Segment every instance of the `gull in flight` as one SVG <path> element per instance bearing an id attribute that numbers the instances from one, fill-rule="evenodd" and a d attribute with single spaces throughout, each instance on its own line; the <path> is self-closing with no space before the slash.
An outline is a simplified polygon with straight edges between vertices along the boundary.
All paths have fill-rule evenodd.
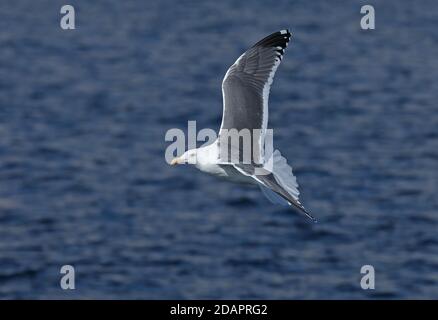
<path id="1" fill-rule="evenodd" d="M 254 184 L 259 186 L 265 196 L 273 203 L 287 205 L 315 221 L 311 214 L 303 206 L 299 200 L 298 184 L 290 166 L 278 150 L 271 152 L 266 152 L 269 92 L 276 71 L 283 57 L 286 48 L 291 37 L 291 33 L 287 30 L 281 30 L 270 35 L 258 42 L 239 57 L 226 73 L 222 83 L 223 103 L 223 116 L 218 138 L 211 144 L 195 149 L 188 150 L 182 155 L 172 160 L 171 165 L 187 163 L 192 163 L 200 170 L 207 173 L 233 182 Z M 254 149 L 251 153 L 249 161 L 241 161 L 242 148 L 238 141 L 238 146 L 227 143 L 228 136 L 233 130 L 240 132 L 247 130 L 252 133 L 250 144 Z M 238 151 L 238 158 L 232 157 Z"/>

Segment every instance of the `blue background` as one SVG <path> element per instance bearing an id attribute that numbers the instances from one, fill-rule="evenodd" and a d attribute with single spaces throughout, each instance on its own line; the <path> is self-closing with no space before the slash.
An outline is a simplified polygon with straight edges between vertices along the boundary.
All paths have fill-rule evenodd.
<path id="1" fill-rule="evenodd" d="M 76 31 L 59 28 L 61 1 L 2 0 L 0 4 L 0 298 L 115 298 L 119 299 L 228 298 L 293 299 L 438 298 L 438 105 L 438 3 L 434 1 L 211 1 L 71 1 L 76 10 Z M 247 48 L 270 33 L 288 27 L 294 35 L 272 86 L 270 104 L 270 127 L 274 129 L 274 144 L 290 160 L 300 185 L 302 203 L 320 220 L 315 225 L 292 211 L 270 204 L 258 190 L 218 181 L 188 166 L 170 167 L 164 160 L 166 130 L 173 128 L 186 129 L 188 120 L 196 120 L 198 128 L 219 128 L 222 113 L 221 80 L 228 67 Z M 76 269 L 76 291 L 63 291 L 59 285 L 61 265 L 72 264 Z M 372 3 L 376 10 L 376 30 L 360 30 L 360 6 Z M 365 291 L 360 288 L 360 267 L 366 263 L 376 267 L 376 289 Z"/>

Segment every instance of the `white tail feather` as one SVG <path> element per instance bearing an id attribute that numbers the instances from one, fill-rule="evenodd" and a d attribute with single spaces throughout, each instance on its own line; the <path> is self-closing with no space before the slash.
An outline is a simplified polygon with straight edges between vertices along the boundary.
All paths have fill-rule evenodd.
<path id="1" fill-rule="evenodd" d="M 272 172 L 277 182 L 299 203 L 299 195 L 298 184 L 295 176 L 293 175 L 292 168 L 287 164 L 287 160 L 281 154 L 279 150 L 275 150 L 273 154 L 272 165 Z"/>

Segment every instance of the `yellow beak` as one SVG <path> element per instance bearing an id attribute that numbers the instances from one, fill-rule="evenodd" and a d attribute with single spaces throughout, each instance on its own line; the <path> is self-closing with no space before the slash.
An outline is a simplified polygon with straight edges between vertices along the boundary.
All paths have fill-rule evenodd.
<path id="1" fill-rule="evenodd" d="M 170 165 L 174 166 L 175 165 L 179 164 L 180 162 L 180 158 L 175 158 L 171 161 Z"/>

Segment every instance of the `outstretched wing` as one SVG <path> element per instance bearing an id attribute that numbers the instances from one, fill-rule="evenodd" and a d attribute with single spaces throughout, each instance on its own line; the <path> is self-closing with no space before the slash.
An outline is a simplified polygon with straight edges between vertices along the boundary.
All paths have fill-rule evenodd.
<path id="1" fill-rule="evenodd" d="M 273 172 L 266 171 L 265 173 L 256 175 L 254 165 L 235 164 L 231 165 L 242 174 L 251 178 L 258 182 L 263 187 L 267 188 L 267 190 L 262 190 L 265 195 L 270 200 L 274 202 L 278 202 L 278 198 L 274 201 L 272 195 L 266 193 L 266 191 L 270 190 L 277 195 L 284 199 L 286 203 L 295 208 L 300 212 L 315 222 L 317 221 L 305 208 L 298 199 L 299 192 L 298 192 L 296 180 L 291 171 L 290 172 L 290 176 L 292 179 L 286 183 L 282 180 L 284 172 L 282 173 L 278 171 L 286 169 L 283 165 L 279 166 L 276 171 L 276 165 L 274 162 L 274 168 Z M 277 150 L 277 154 L 273 157 L 280 157 L 285 160 Z M 291 168 L 286 164 L 287 168 L 291 170 Z"/>
<path id="2" fill-rule="evenodd" d="M 219 136 L 223 135 L 225 130 L 235 129 L 240 132 L 243 129 L 249 129 L 252 135 L 257 128 L 258 136 L 253 136 L 257 143 L 251 145 L 260 148 L 251 154 L 258 159 L 251 159 L 256 163 L 262 163 L 261 152 L 268 120 L 268 101 L 270 88 L 276 71 L 282 59 L 286 47 L 291 37 L 291 33 L 287 30 L 283 30 L 272 34 L 261 40 L 240 56 L 237 60 L 228 70 L 225 76 L 222 84 L 223 100 L 223 116 Z"/>

